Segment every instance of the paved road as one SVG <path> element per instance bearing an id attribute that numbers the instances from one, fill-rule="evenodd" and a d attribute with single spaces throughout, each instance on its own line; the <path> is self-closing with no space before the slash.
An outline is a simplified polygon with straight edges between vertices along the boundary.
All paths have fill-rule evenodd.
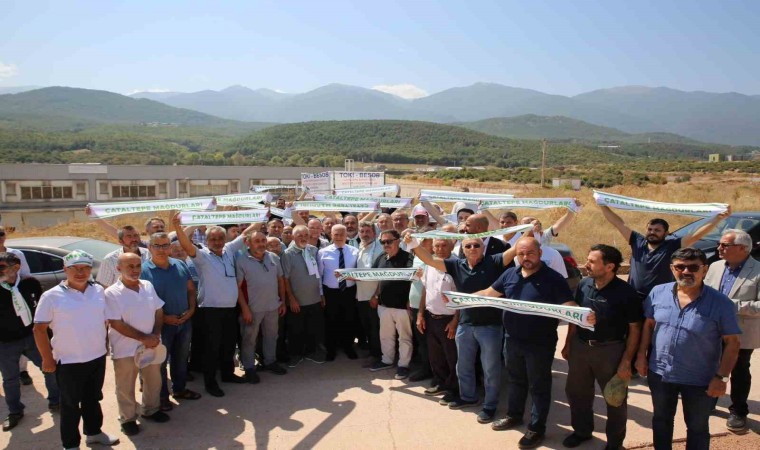
<path id="1" fill-rule="evenodd" d="M 319 366 L 306 362 L 283 377 L 264 373 L 260 385 L 224 385 L 227 396 L 221 399 L 207 397 L 195 402 L 187 401 L 175 407 L 167 424 L 145 424 L 142 433 L 129 439 L 119 433 L 112 372 L 110 362 L 104 389 L 105 430 L 120 436 L 122 440 L 117 449 L 276 448 L 374 449 L 449 448 L 515 448 L 524 430 L 497 432 L 476 422 L 475 410 L 452 411 L 437 404 L 437 398 L 423 396 L 424 384 L 393 380 L 393 371 L 371 373 L 361 367 L 361 361 L 350 361 L 340 356 L 335 362 Z M 27 406 L 25 419 L 10 433 L 0 433 L 0 448 L 21 449 L 60 449 L 57 426 L 58 416 L 45 411 L 44 386 L 40 373 L 33 367 L 34 386 L 23 387 L 23 400 Z M 564 393 L 567 364 L 557 353 L 554 368 L 553 401 L 545 448 L 562 448 L 561 441 L 569 431 L 569 411 Z M 627 446 L 632 447 L 651 442 L 650 418 L 651 402 L 645 380 L 638 380 L 631 385 Z M 751 425 L 755 433 L 760 433 L 760 382 L 756 382 L 751 392 Z M 718 415 L 711 419 L 712 434 L 724 433 L 728 397 L 720 400 Z M 604 400 L 598 395 L 596 404 L 598 432 L 604 429 Z M 594 439 L 579 449 L 602 449 L 604 434 L 597 432 Z M 681 413 L 676 419 L 675 439 L 686 437 Z M 760 357 L 757 352 L 753 359 L 754 380 L 760 380 Z M 201 390 L 202 383 L 190 382 L 191 389 Z M 505 402 L 502 397 L 498 415 L 503 415 Z M 2 402 L 0 413 L 4 417 L 7 412 Z M 736 450 L 747 447 L 737 445 Z"/>

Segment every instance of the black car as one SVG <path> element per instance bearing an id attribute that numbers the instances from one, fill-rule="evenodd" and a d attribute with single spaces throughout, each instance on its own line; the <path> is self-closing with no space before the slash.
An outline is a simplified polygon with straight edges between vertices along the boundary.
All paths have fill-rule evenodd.
<path id="1" fill-rule="evenodd" d="M 560 253 L 563 259 L 568 276 L 567 281 L 573 293 L 574 293 L 582 277 L 582 275 L 572 251 L 566 244 L 555 242 L 551 242 L 549 245 Z"/>
<path id="2" fill-rule="evenodd" d="M 692 246 L 705 252 L 709 264 L 719 259 L 717 248 L 720 238 L 724 230 L 729 229 L 738 229 L 746 232 L 752 237 L 753 247 L 752 256 L 756 258 L 760 258 L 760 212 L 736 212 L 721 222 L 705 236 Z M 687 225 L 673 232 L 672 236 L 681 237 L 692 233 L 703 225 L 711 220 L 711 218 L 703 218 Z"/>
<path id="3" fill-rule="evenodd" d="M 63 262 L 63 256 L 76 249 L 85 251 L 94 257 L 92 274 L 93 280 L 96 276 L 99 266 L 105 255 L 121 247 L 109 242 L 87 238 L 63 236 L 55 237 L 40 237 L 9 239 L 4 244 L 8 247 L 19 250 L 23 253 L 30 268 L 31 275 L 39 280 L 42 286 L 43 290 L 47 290 L 66 279 Z"/>

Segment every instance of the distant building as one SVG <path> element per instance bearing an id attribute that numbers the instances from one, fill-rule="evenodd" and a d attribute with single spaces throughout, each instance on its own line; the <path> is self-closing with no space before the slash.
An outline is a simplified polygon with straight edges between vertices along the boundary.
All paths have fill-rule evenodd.
<path id="1" fill-rule="evenodd" d="M 711 162 L 718 162 L 722 161 L 722 155 L 718 153 L 714 153 L 716 154 L 709 154 L 708 157 L 708 161 Z"/>
<path id="2" fill-rule="evenodd" d="M 552 178 L 552 187 L 554 188 L 569 187 L 576 191 L 580 190 L 581 186 L 581 179 L 556 178 Z"/>

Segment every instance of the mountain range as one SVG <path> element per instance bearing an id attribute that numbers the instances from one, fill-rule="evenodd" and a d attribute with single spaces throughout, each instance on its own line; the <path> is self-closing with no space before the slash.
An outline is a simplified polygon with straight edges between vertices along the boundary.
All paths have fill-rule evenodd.
<path id="1" fill-rule="evenodd" d="M 617 139 L 646 139 L 658 140 L 687 139 L 732 145 L 760 145 L 760 97 L 735 93 L 686 92 L 668 88 L 632 86 L 598 90 L 570 97 L 490 83 L 476 83 L 470 86 L 453 88 L 414 100 L 408 100 L 375 90 L 340 84 L 330 84 L 305 93 L 288 94 L 266 89 L 250 89 L 243 86 L 233 86 L 219 91 L 209 90 L 191 93 L 169 92 L 146 92 L 133 94 L 129 97 L 104 91 L 53 87 L 0 96 L 0 121 L 11 121 L 46 116 L 61 118 L 74 117 L 81 121 L 108 123 L 167 122 L 189 125 L 224 126 L 248 122 L 287 123 L 332 120 L 368 120 L 379 119 L 427 121 L 441 123 L 473 122 L 529 115 L 551 117 L 562 116 L 570 120 L 582 121 L 594 126 L 612 128 L 615 132 L 596 130 L 592 132 Z M 484 123 L 468 127 L 503 136 L 532 138 L 538 136 L 489 131 L 481 127 L 494 129 L 494 125 Z M 540 137 L 563 139 L 589 139 L 584 136 L 539 134 Z M 574 132 L 584 132 L 573 125 Z"/>

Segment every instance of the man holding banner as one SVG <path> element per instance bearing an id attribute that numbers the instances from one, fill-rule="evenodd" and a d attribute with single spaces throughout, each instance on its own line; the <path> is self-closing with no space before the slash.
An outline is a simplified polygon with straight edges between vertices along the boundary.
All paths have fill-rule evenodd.
<path id="1" fill-rule="evenodd" d="M 505 430 L 522 424 L 527 397 L 530 392 L 532 403 L 531 418 L 527 431 L 518 444 L 521 449 L 535 448 L 543 441 L 551 402 L 551 369 L 558 339 L 558 319 L 543 316 L 518 314 L 511 311 L 503 311 L 502 318 L 506 339 L 504 345 L 508 378 L 508 408 L 506 417 L 491 424 L 494 430 Z M 515 248 L 519 267 L 510 268 L 491 286 L 475 294 L 490 297 L 503 297 L 510 299 L 567 306 L 577 306 L 567 283 L 562 276 L 541 262 L 541 245 L 534 237 L 523 237 L 518 240 Z"/>

